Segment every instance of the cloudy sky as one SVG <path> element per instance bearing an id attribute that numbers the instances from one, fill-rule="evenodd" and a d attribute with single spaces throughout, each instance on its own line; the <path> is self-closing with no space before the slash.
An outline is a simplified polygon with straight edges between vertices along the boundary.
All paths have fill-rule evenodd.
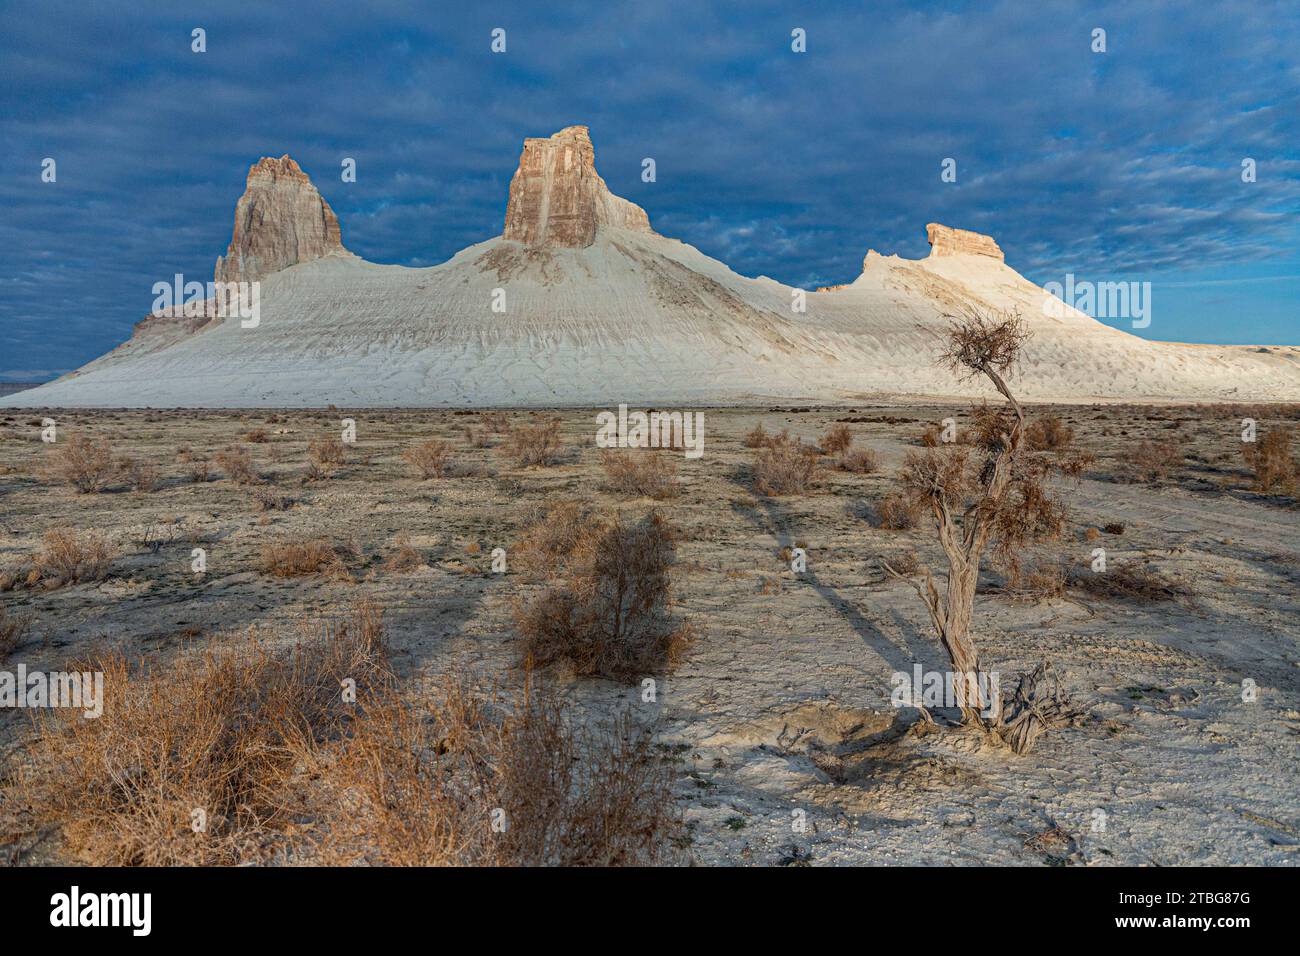
<path id="1" fill-rule="evenodd" d="M 227 242 L 248 166 L 260 156 L 290 153 L 306 169 L 341 218 L 345 245 L 371 261 L 426 267 L 501 231 L 508 187 L 524 139 L 577 123 L 591 126 L 598 168 L 613 190 L 645 207 L 657 231 L 689 242 L 737 270 L 805 287 L 852 280 L 868 247 L 916 258 L 925 255 L 924 224 L 934 220 L 994 235 L 1011 265 L 1039 283 L 1065 278 L 1153 282 L 1151 337 L 1177 341 L 1300 343 L 1300 8 L 1293 0 L 1166 3 L 987 2 L 651 3 L 445 3 L 107 3 L 0 2 L 0 242 L 0 380 L 40 381 L 76 367 L 124 340 L 152 303 L 151 285 L 178 272 L 206 280 Z M 341 182 L 342 158 L 357 159 L 357 182 Z M 640 181 L 642 158 L 656 160 L 657 182 Z M 506 53 L 491 53 L 491 31 L 506 30 Z M 957 160 L 957 182 L 941 181 L 943 159 Z M 806 30 L 807 53 L 790 50 L 794 28 Z M 57 161 L 57 182 L 41 182 L 44 158 Z M 190 51 L 195 27 L 206 30 L 207 52 Z M 1255 160 L 1256 182 L 1242 182 L 1242 160 Z M 1095 28 L 1106 30 L 1106 53 L 1092 52 Z"/>

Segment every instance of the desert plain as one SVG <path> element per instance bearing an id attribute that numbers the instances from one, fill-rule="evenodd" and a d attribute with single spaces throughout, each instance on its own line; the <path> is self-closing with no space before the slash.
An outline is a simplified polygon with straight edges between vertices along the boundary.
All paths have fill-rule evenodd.
<path id="1" fill-rule="evenodd" d="M 882 572 L 881 559 L 914 575 L 927 566 L 941 576 L 944 557 L 923 514 L 911 529 L 882 527 L 881 504 L 895 492 L 898 466 L 947 417 L 961 436 L 969 406 L 882 401 L 850 407 L 703 408 L 704 454 L 635 450 L 673 460 L 661 496 L 636 495 L 612 481 L 594 441 L 598 409 L 538 411 L 324 410 L 6 410 L 0 414 L 0 599 L 11 638 L 0 669 L 58 670 L 109 652 L 151 669 L 246 640 L 250 628 L 272 648 L 292 646 L 306 621 L 346 620 L 360 601 L 382 612 L 387 661 L 397 679 L 435 696 L 448 674 L 473 686 L 519 686 L 525 675 L 517 612 L 547 586 L 512 560 L 521 537 L 561 502 L 635 522 L 654 511 L 674 530 L 670 618 L 690 627 L 683 651 L 662 671 L 620 679 L 578 673 L 562 661 L 529 669 L 575 725 L 600 729 L 622 719 L 649 739 L 648 755 L 670 790 L 666 824 L 642 861 L 731 865 L 968 864 L 1089 865 L 1296 864 L 1300 855 L 1300 517 L 1294 491 L 1262 490 L 1243 457 L 1242 418 L 1254 418 L 1260 435 L 1295 425 L 1297 406 L 1031 405 L 1030 419 L 1054 418 L 1068 446 L 1092 457 L 1079 478 L 1055 485 L 1069 512 L 1064 532 L 1029 555 L 1041 578 L 1017 584 L 985 562 L 972 627 L 984 666 L 1009 684 L 1044 660 L 1056 671 L 1076 713 L 1022 755 L 957 724 L 950 709 L 934 708 L 935 725 L 891 701 L 894 674 L 949 667 L 914 588 Z M 0 710 L 0 852 L 7 863 L 104 862 L 33 796 L 30 774 L 42 764 L 41 716 L 16 708 Z M 752 432 L 757 425 L 817 447 L 837 424 L 875 461 L 848 471 L 823 454 L 802 491 L 769 495 L 756 486 Z M 103 570 L 77 582 L 30 574 L 50 531 L 100 532 L 108 546 Z M 72 436 L 88 437 L 133 462 L 97 491 L 79 492 L 50 470 L 51 459 Z M 525 466 L 507 448 L 511 427 L 557 419 L 560 446 L 548 464 Z M 276 571 L 267 547 L 314 540 L 331 548 L 328 566 L 299 573 Z M 406 453 L 430 439 L 446 443 L 441 477 L 423 478 Z M 244 846 L 230 862 L 299 862 L 292 851 Z M 253 468 L 241 483 L 217 459 L 232 447 L 246 452 Z M 273 824 L 276 841 L 292 826 L 310 828 L 310 815 Z M 1132 586 L 1100 586 L 1095 579 L 1120 570 Z M 355 422 L 355 441 L 335 445 L 346 418 Z M 1109 571 L 1093 571 L 1097 549 L 1104 549 Z M 194 548 L 204 550 L 205 570 L 193 571 Z M 41 441 L 51 418 L 58 440 Z"/>

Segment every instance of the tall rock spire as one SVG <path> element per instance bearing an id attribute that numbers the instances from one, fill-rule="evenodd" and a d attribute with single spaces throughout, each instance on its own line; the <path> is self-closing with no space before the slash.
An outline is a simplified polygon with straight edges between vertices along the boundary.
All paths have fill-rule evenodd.
<path id="1" fill-rule="evenodd" d="M 587 126 L 570 126 L 547 138 L 526 138 L 518 168 L 511 181 L 503 238 L 532 246 L 585 247 L 593 244 L 599 227 L 612 227 L 652 233 L 647 214 L 640 207 L 610 193 L 604 181 L 595 170 L 593 148 Z"/>
<path id="2" fill-rule="evenodd" d="M 347 250 L 342 246 L 339 222 L 333 210 L 294 160 L 285 155 L 278 159 L 265 157 L 250 167 L 244 192 L 236 205 L 233 235 L 225 256 L 218 258 L 215 269 L 215 282 L 253 281 L 290 266 Z"/>

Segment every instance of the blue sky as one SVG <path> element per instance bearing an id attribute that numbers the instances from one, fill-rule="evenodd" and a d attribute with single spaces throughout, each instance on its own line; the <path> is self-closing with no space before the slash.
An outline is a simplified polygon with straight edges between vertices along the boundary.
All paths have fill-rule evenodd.
<path id="1" fill-rule="evenodd" d="M 578 123 L 591 126 L 599 170 L 614 191 L 645 207 L 657 231 L 691 243 L 740 271 L 806 287 L 852 280 L 868 247 L 916 258 L 925 255 L 924 224 L 934 220 L 995 235 L 1012 266 L 1034 280 L 1152 281 L 1152 339 L 1300 345 L 1300 7 L 1293 0 L 1207 3 L 759 3 L 523 3 L 69 3 L 0 2 L 0 242 L 0 380 L 39 381 L 76 367 L 121 342 L 150 307 L 152 283 L 178 272 L 206 279 L 226 246 L 247 169 L 259 156 L 289 153 L 302 164 L 340 216 L 346 246 L 373 261 L 424 267 L 501 231 L 508 183 L 524 139 Z M 357 182 L 339 181 L 344 156 L 357 159 Z M 41 182 L 43 158 L 57 159 L 57 183 Z M 207 31 L 207 53 L 190 52 L 194 27 Z M 639 179 L 645 156 L 656 158 L 657 183 Z M 507 53 L 488 49 L 495 27 L 506 29 Z M 806 30 L 807 53 L 791 52 L 790 31 Z M 957 182 L 941 182 L 941 162 L 957 159 Z M 1241 182 L 1241 160 L 1256 161 L 1257 182 Z M 1090 50 L 1096 27 L 1106 29 L 1106 53 Z"/>

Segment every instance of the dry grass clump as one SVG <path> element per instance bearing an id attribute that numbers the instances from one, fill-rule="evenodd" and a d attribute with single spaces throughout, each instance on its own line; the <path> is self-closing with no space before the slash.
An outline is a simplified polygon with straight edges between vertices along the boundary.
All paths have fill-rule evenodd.
<path id="1" fill-rule="evenodd" d="M 262 548 L 260 566 L 262 572 L 277 577 L 284 578 L 315 574 L 324 574 L 339 577 L 347 575 L 343 557 L 343 551 L 324 539 L 312 539 L 304 541 L 289 541 L 265 544 Z"/>
<path id="2" fill-rule="evenodd" d="M 877 527 L 888 530 L 909 530 L 916 527 L 920 516 L 920 509 L 909 499 L 899 494 L 890 494 L 880 501 L 876 508 Z"/>
<path id="3" fill-rule="evenodd" d="M 570 550 L 554 557 L 555 577 L 550 587 L 530 604 L 517 606 L 515 615 L 527 658 L 542 666 L 564 661 L 579 675 L 596 675 L 630 682 L 650 674 L 671 670 L 679 661 L 691 639 L 690 626 L 669 620 L 671 594 L 670 569 L 676 560 L 674 536 L 666 521 L 654 511 L 637 521 L 575 514 L 562 535 L 546 534 L 547 544 L 558 552 L 565 540 L 572 542 Z"/>
<path id="4" fill-rule="evenodd" d="M 30 627 L 32 619 L 31 615 L 23 615 L 12 613 L 7 608 L 0 608 L 0 663 L 4 663 L 26 634 Z"/>
<path id="5" fill-rule="evenodd" d="M 744 436 L 743 443 L 746 448 L 761 448 L 767 446 L 771 438 L 765 430 L 763 423 L 760 421 L 753 429 Z"/>
<path id="6" fill-rule="evenodd" d="M 508 432 L 503 448 L 506 454 L 514 458 L 520 467 L 541 467 L 549 465 L 556 461 L 562 449 L 559 419 L 552 419 L 529 425 L 517 426 Z"/>
<path id="7" fill-rule="evenodd" d="M 1145 564 L 1126 563 L 1110 566 L 1103 572 L 1080 571 L 1071 575 L 1069 584 L 1097 597 L 1112 599 L 1127 599 L 1148 602 L 1159 602 L 1190 597 L 1192 592 L 1188 587 L 1169 578 Z"/>
<path id="8" fill-rule="evenodd" d="M 826 433 L 819 439 L 819 444 L 824 454 L 833 456 L 847 451 L 852 444 L 853 436 L 851 429 L 846 424 L 837 424 L 828 429 Z"/>
<path id="9" fill-rule="evenodd" d="M 243 441 L 250 443 L 266 443 L 271 439 L 265 429 L 261 428 L 255 428 L 244 434 Z"/>
<path id="10" fill-rule="evenodd" d="M 261 478 L 254 465 L 250 452 L 243 445 L 233 444 L 218 452 L 215 457 L 218 465 L 226 474 L 228 478 L 238 484 L 256 484 L 260 482 Z"/>
<path id="11" fill-rule="evenodd" d="M 451 460 L 452 448 L 449 443 L 436 439 L 431 439 L 410 448 L 403 455 L 404 460 L 417 470 L 422 480 L 444 477 Z"/>
<path id="12" fill-rule="evenodd" d="M 252 494 L 252 499 L 259 511 L 265 512 L 276 511 L 286 511 L 290 509 L 296 504 L 296 500 L 291 496 L 265 489 L 255 489 Z"/>
<path id="13" fill-rule="evenodd" d="M 1297 464 L 1291 449 L 1293 430 L 1287 427 L 1277 427 L 1268 432 L 1256 442 L 1243 444 L 1243 458 L 1255 474 L 1254 489 L 1260 492 L 1280 491 L 1289 495 L 1295 492 L 1297 481 Z"/>
<path id="14" fill-rule="evenodd" d="M 766 447 L 759 450 L 754 463 L 755 489 L 768 497 L 806 493 L 818 474 L 818 458 L 816 449 L 797 440 L 791 440 L 783 437 L 773 441 Z"/>
<path id="15" fill-rule="evenodd" d="M 561 576 L 567 571 L 572 557 L 579 552 L 579 546 L 592 532 L 595 520 L 588 508 L 575 501 L 557 501 L 542 510 L 536 511 L 527 521 L 521 537 L 510 549 L 509 558 L 512 567 L 521 572 L 530 580 L 537 581 Z"/>
<path id="16" fill-rule="evenodd" d="M 485 694 L 449 678 L 437 692 L 410 699 L 394 699 L 366 712 L 328 765 L 324 793 L 348 799 L 349 812 L 332 817 L 327 835 L 317 841 L 320 861 L 337 864 L 543 866 L 598 866 L 643 865 L 670 860 L 681 822 L 672 798 L 673 770 L 655 757 L 652 737 L 623 714 L 610 728 L 578 729 L 556 696 L 530 684 L 512 695 Z"/>
<path id="17" fill-rule="evenodd" d="M 673 495 L 677 492 L 676 479 L 678 467 L 674 459 L 668 456 L 644 453 L 639 449 L 604 449 L 601 456 L 601 463 L 611 488 L 616 491 L 628 495 L 663 499 Z"/>
<path id="18" fill-rule="evenodd" d="M 879 470 L 879 458 L 873 450 L 864 448 L 851 448 L 842 452 L 836 460 L 834 466 L 837 470 L 857 474 L 871 474 Z"/>
<path id="19" fill-rule="evenodd" d="M 338 466 L 345 463 L 347 454 L 346 445 L 338 437 L 328 436 L 310 441 L 308 447 L 309 456 L 312 461 L 321 466 Z"/>
<path id="20" fill-rule="evenodd" d="M 1184 454 L 1179 445 L 1171 441 L 1143 441 L 1125 458 L 1124 473 L 1131 481 L 1147 483 L 1155 482 L 1165 478 L 1183 462 Z"/>
<path id="21" fill-rule="evenodd" d="M 43 536 L 41 548 L 28 565 L 0 576 L 0 590 L 9 590 L 19 585 L 49 590 L 68 585 L 103 580 L 117 552 L 105 534 L 92 528 L 81 534 L 71 528 L 64 527 L 51 529 Z"/>
<path id="22" fill-rule="evenodd" d="M 38 824 L 60 828 L 67 853 L 91 865 L 219 865 L 268 860 L 276 848 L 275 835 L 291 821 L 299 803 L 291 793 L 305 756 L 346 730 L 348 718 L 390 684 L 382 643 L 382 620 L 377 609 L 364 603 L 347 623 L 319 625 L 287 653 L 272 650 L 252 633 L 236 646 L 182 654 L 168 664 L 133 667 L 116 652 L 77 668 L 104 674 L 104 711 L 98 719 L 84 719 L 80 710 L 54 709 L 41 721 L 32 749 L 34 764 L 17 783 Z M 355 681 L 357 703 L 348 703 L 340 689 L 342 681 Z"/>
<path id="23" fill-rule="evenodd" d="M 384 567 L 386 571 L 396 573 L 406 572 L 422 565 L 423 559 L 420 553 L 411 545 L 409 536 L 399 535 L 394 541 L 395 549 L 385 560 Z"/>
<path id="24" fill-rule="evenodd" d="M 71 486 L 79 493 L 93 493 L 102 491 L 118 476 L 118 465 L 107 442 L 89 438 L 83 435 L 75 435 L 59 445 L 49 457 L 48 466 L 50 476 Z"/>
<path id="25" fill-rule="evenodd" d="M 118 467 L 119 472 L 125 479 L 130 488 L 138 492 L 151 492 L 157 490 L 161 483 L 161 479 L 157 468 L 149 463 L 125 457 L 119 460 Z"/>
<path id="26" fill-rule="evenodd" d="M 681 820 L 674 804 L 672 768 L 656 758 L 651 735 L 624 715 L 611 727 L 579 728 L 558 697 L 530 681 L 517 693 L 482 692 L 464 678 L 448 678 L 431 688 L 401 686 L 388 664 L 381 609 L 363 600 L 345 621 L 305 621 L 298 642 L 279 650 L 252 631 L 232 646 L 183 651 L 171 660 L 133 663 L 114 653 L 77 667 L 104 673 L 103 715 L 87 721 L 78 710 L 58 709 L 41 716 L 29 748 L 31 762 L 3 784 L 10 803 L 23 806 L 33 832 L 55 828 L 68 858 L 93 865 L 230 865 L 264 863 L 412 865 L 641 865 L 670 860 Z"/>
<path id="27" fill-rule="evenodd" d="M 1025 430 L 1025 439 L 1030 449 L 1036 451 L 1060 451 L 1071 445 L 1074 438 L 1074 431 L 1055 415 L 1045 415 L 1028 423 Z"/>
<path id="28" fill-rule="evenodd" d="M 1066 571 L 1059 561 L 1044 561 L 1029 568 L 1019 567 L 1009 577 L 1004 592 L 1014 600 L 1036 603 L 1064 596 L 1068 582 Z"/>
<path id="29" fill-rule="evenodd" d="M 182 465 L 185 476 L 189 481 L 196 483 L 206 483 L 210 478 L 210 466 L 207 459 L 197 456 L 188 445 L 178 449 L 176 454 L 177 460 Z"/>

